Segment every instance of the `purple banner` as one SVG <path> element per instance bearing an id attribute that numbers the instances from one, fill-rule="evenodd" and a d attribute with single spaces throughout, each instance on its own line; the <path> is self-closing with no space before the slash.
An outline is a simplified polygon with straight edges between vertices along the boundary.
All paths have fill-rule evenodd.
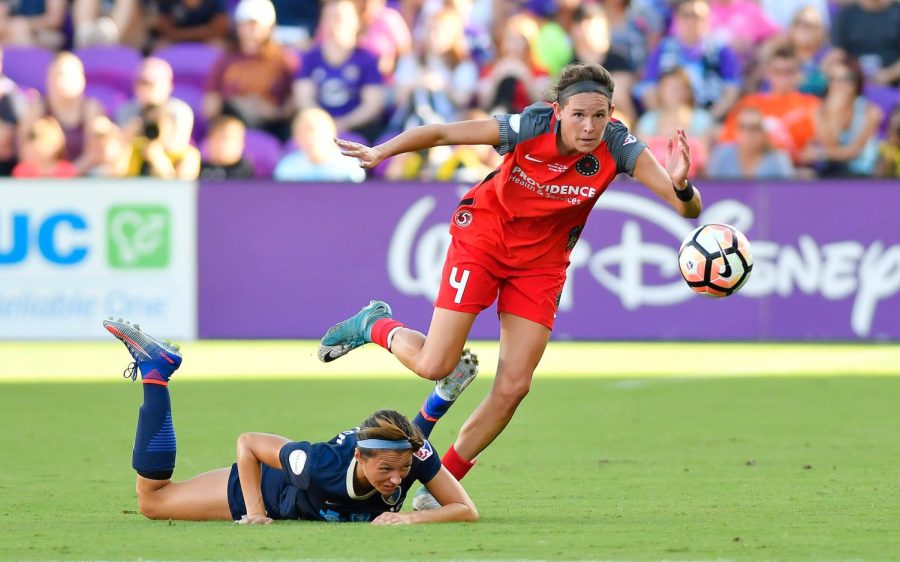
<path id="1" fill-rule="evenodd" d="M 700 182 L 705 209 L 699 220 L 683 219 L 641 186 L 621 179 L 601 197 L 574 252 L 553 338 L 589 340 L 900 340 L 900 187 L 895 182 L 859 181 L 760 184 Z M 199 335 L 203 338 L 319 338 L 330 325 L 352 314 L 373 298 L 388 301 L 398 319 L 424 332 L 428 327 L 449 237 L 448 222 L 465 187 L 453 184 L 284 184 L 255 182 L 243 184 L 200 183 L 199 209 Z M 693 295 L 677 271 L 677 250 L 683 237 L 697 225 L 712 222 L 728 223 L 743 231 L 751 241 L 755 262 L 751 279 L 737 296 L 715 300 Z M 473 327 L 472 339 L 495 339 L 500 333 L 495 311 L 484 312 Z"/>

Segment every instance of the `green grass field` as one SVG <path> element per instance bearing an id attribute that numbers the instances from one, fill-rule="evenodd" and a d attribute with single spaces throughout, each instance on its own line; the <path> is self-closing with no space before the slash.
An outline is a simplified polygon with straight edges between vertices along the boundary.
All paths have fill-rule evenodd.
<path id="1" fill-rule="evenodd" d="M 87 344 L 0 344 L 0 545 L 0 560 L 396 559 L 411 560 L 479 559 L 666 560 L 900 560 L 900 349 L 896 346 L 554 344 L 515 420 L 464 482 L 483 516 L 479 523 L 400 527 L 279 521 L 268 527 L 239 527 L 232 524 L 150 521 L 137 514 L 130 457 L 141 387 L 117 378 L 128 359 L 123 347 L 112 342 Z M 324 369 L 310 360 L 310 343 L 187 343 L 185 365 L 171 385 L 179 451 L 175 479 L 233 463 L 235 437 L 243 431 L 269 431 L 300 439 L 325 440 L 385 405 L 414 414 L 430 385 L 398 369 L 387 354 L 362 350 Z M 466 416 L 490 387 L 490 367 L 436 428 L 431 440 L 443 452 Z M 488 368 L 496 358 L 496 345 L 476 344 Z M 77 382 L 57 380 L 74 373 Z"/>

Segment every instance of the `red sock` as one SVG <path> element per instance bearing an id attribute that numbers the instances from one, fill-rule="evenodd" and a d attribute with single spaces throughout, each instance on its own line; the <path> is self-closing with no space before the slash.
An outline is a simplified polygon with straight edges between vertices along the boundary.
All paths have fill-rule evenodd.
<path id="1" fill-rule="evenodd" d="M 453 445 L 451 445 L 441 460 L 443 464 L 452 475 L 458 480 L 462 480 L 463 478 L 475 464 L 475 461 L 465 460 L 458 454 Z"/>
<path id="2" fill-rule="evenodd" d="M 388 343 L 388 337 L 392 330 L 396 328 L 405 328 L 404 324 L 398 321 L 388 318 L 385 318 L 377 320 L 372 327 L 371 336 L 372 342 L 377 344 L 386 349 L 390 350 Z"/>

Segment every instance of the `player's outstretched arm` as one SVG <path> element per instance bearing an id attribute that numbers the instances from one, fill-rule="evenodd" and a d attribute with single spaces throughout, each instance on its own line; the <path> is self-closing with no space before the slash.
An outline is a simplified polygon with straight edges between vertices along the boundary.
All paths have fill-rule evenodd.
<path id="1" fill-rule="evenodd" d="M 659 163 L 649 150 L 645 148 L 638 157 L 633 172 L 633 177 L 640 181 L 665 201 L 682 216 L 689 218 L 697 218 L 702 210 L 702 202 L 699 191 L 694 187 L 689 185 L 687 177 L 691 161 L 690 149 L 687 141 L 686 132 L 680 128 L 673 137 L 668 140 L 666 162 L 665 168 Z M 683 198 L 693 190 L 693 197 L 686 201 L 679 198 L 679 192 Z"/>
<path id="2" fill-rule="evenodd" d="M 414 152 L 444 145 L 474 145 L 483 144 L 495 146 L 500 144 L 499 123 L 493 119 L 483 119 L 440 124 L 430 124 L 410 129 L 375 147 L 368 147 L 359 143 L 339 139 L 335 139 L 336 144 L 340 147 L 342 154 L 358 159 L 362 168 L 371 169 L 388 157 L 407 152 Z"/>
<path id="3" fill-rule="evenodd" d="M 237 439 L 237 461 L 239 478 L 247 511 L 247 515 L 237 523 L 248 524 L 268 524 L 273 521 L 266 514 L 261 491 L 261 462 L 271 467 L 281 469 L 279 453 L 282 447 L 291 441 L 287 438 L 271 434 L 261 433 L 244 433 Z"/>
<path id="4" fill-rule="evenodd" d="M 376 518 L 371 524 L 376 525 L 415 524 L 445 522 L 476 522 L 479 517 L 476 507 L 465 490 L 452 474 L 443 465 L 440 470 L 425 486 L 442 507 L 435 509 L 403 513 L 385 512 Z"/>

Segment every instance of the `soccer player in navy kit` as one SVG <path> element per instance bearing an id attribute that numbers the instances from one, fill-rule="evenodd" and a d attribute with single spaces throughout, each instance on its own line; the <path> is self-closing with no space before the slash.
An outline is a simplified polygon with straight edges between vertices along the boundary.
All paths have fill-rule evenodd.
<path id="1" fill-rule="evenodd" d="M 682 216 L 696 219 L 702 208 L 699 193 L 687 179 L 691 154 L 683 129 L 670 138 L 664 167 L 624 125 L 612 118 L 614 84 L 607 70 L 597 64 L 572 64 L 562 70 L 552 103 L 533 104 L 520 114 L 496 116 L 490 119 L 414 127 L 374 148 L 338 139 L 343 154 L 357 158 L 363 168 L 372 168 L 389 156 L 444 145 L 484 144 L 495 146 L 504 157 L 501 166 L 465 195 L 454 212 L 450 227 L 452 239 L 442 274 L 441 284 L 427 336 L 395 320 L 388 304 L 375 300 L 354 316 L 331 327 L 322 339 L 318 358 L 329 362 L 364 344 L 373 342 L 391 351 L 401 363 L 425 379 L 438 380 L 449 372 L 465 343 L 476 316 L 496 300 L 501 327 L 499 365 L 491 392 L 463 425 L 456 440 L 441 459 L 444 465 L 460 480 L 474 464 L 474 459 L 501 433 L 528 392 L 534 372 L 549 340 L 570 257 L 593 205 L 619 173 L 627 173 L 641 182 Z M 447 405 L 435 392 L 424 404 L 419 416 L 430 422 Z"/>
<path id="2" fill-rule="evenodd" d="M 378 410 L 359 427 L 342 432 L 326 443 L 294 442 L 282 436 L 262 433 L 243 433 L 237 441 L 237 462 L 232 467 L 213 470 L 179 483 L 171 480 L 175 464 L 176 444 L 168 388 L 168 382 L 183 360 L 177 346 L 151 338 L 136 325 L 108 320 L 103 323 L 107 330 L 126 345 L 134 361 L 125 374 L 135 380 L 140 371 L 145 403 L 140 407 L 132 464 L 137 473 L 137 497 L 141 513 L 152 519 L 201 520 L 233 520 L 243 524 L 267 524 L 276 519 L 297 519 L 342 522 L 370 522 L 377 525 L 478 520 L 478 512 L 465 490 L 443 466 L 420 428 L 394 410 Z M 406 494 L 417 480 L 445 505 L 438 511 L 400 513 Z"/>

